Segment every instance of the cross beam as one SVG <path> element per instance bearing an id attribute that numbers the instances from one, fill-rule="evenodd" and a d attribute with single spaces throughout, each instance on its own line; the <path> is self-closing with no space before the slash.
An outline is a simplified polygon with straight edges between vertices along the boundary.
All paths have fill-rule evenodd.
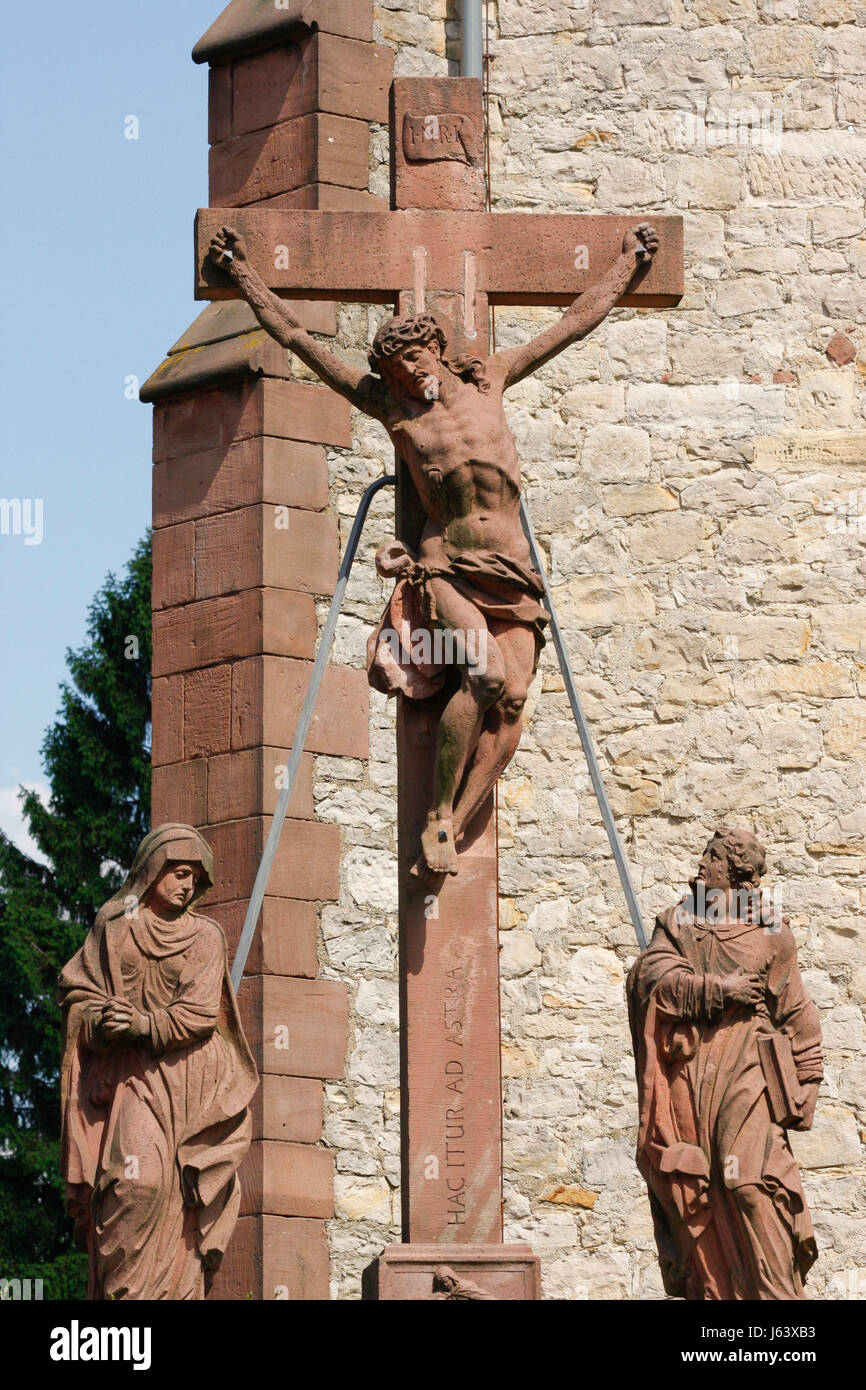
<path id="1" fill-rule="evenodd" d="M 423 283 L 425 290 L 450 291 L 473 284 L 477 294 L 486 294 L 491 305 L 567 305 L 602 277 L 621 253 L 624 234 L 640 220 L 639 216 L 412 211 L 376 212 L 291 211 L 271 209 L 200 209 L 196 221 L 197 300 L 236 298 L 238 291 L 207 257 L 211 239 L 225 223 L 235 227 L 246 237 L 250 259 L 275 292 L 297 297 L 385 304 L 395 302 L 398 293 Z M 659 252 L 620 302 L 623 306 L 656 307 L 674 306 L 684 294 L 682 218 L 652 215 L 659 237 Z"/>

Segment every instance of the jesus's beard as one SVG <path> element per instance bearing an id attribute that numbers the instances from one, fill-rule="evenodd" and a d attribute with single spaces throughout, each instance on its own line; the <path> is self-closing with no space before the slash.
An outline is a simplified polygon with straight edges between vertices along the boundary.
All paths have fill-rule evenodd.
<path id="1" fill-rule="evenodd" d="M 430 375 L 423 380 L 423 392 L 425 401 L 430 402 L 437 402 L 440 398 L 440 384 L 439 380 L 436 376 Z"/>

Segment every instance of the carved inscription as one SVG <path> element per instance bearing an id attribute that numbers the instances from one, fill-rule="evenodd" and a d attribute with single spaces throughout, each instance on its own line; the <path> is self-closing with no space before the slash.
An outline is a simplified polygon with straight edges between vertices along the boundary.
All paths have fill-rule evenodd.
<path id="1" fill-rule="evenodd" d="M 445 1040 L 444 1089 L 444 1135 L 445 1169 L 449 1226 L 459 1226 L 466 1223 L 466 1186 L 464 1085 L 465 1071 L 463 1054 L 466 993 L 465 988 L 466 966 L 457 966 L 444 972 L 446 981 L 443 1014 Z"/>
<path id="2" fill-rule="evenodd" d="M 455 161 L 475 166 L 481 162 L 481 150 L 479 134 L 476 124 L 467 114 L 436 114 L 416 115 L 408 111 L 403 118 L 403 144 L 404 156 L 408 162 Z"/>

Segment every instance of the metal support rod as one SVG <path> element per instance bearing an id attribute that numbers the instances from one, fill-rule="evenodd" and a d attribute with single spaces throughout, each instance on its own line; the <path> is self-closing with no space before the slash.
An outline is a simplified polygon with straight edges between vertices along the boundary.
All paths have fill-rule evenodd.
<path id="1" fill-rule="evenodd" d="M 647 940 L 640 909 L 628 865 L 609 801 L 593 741 L 581 704 L 549 585 L 525 503 L 521 497 L 521 521 L 530 549 L 533 563 L 543 582 L 547 604 L 551 617 L 551 631 L 570 704 L 588 766 L 590 776 L 625 896 L 635 933 L 641 950 L 646 949 Z"/>
<path id="2" fill-rule="evenodd" d="M 374 496 L 384 487 L 396 485 L 396 476 L 388 475 L 371 484 L 364 493 L 355 518 L 315 660 L 310 682 L 295 733 L 284 784 L 281 790 L 251 896 L 231 974 L 235 990 L 239 987 L 257 926 L 267 886 L 329 657 L 348 582 L 365 522 Z M 530 547 L 532 561 L 542 580 L 551 621 L 551 631 L 578 732 L 639 945 L 645 950 L 647 942 L 639 906 L 627 862 L 611 809 L 590 731 L 583 712 L 541 556 L 523 499 L 521 499 L 521 522 Z"/>
<path id="3" fill-rule="evenodd" d="M 280 793 L 262 858 L 256 877 L 231 973 L 232 983 L 238 989 L 256 930 L 268 882 L 314 712 L 317 698 L 324 676 L 345 594 L 364 524 L 373 498 L 383 487 L 396 485 L 396 476 L 388 475 L 372 483 L 364 493 L 357 512 L 339 574 L 326 623 L 317 650 L 310 682 L 295 733 L 284 784 Z"/>
<path id="4" fill-rule="evenodd" d="M 461 73 L 462 77 L 483 78 L 483 49 L 482 0 L 462 0 L 461 15 Z"/>

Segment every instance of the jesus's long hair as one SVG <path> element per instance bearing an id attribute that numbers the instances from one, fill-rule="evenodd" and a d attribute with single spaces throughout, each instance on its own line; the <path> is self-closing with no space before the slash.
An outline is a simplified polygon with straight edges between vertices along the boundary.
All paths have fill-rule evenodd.
<path id="1" fill-rule="evenodd" d="M 465 381 L 474 384 L 483 394 L 490 391 L 490 383 L 486 376 L 483 361 L 464 354 L 453 358 L 446 357 L 447 337 L 439 322 L 430 313 L 411 316 L 400 316 L 389 319 L 379 329 L 374 339 L 368 360 L 374 373 L 381 375 L 382 365 L 401 351 L 413 344 L 424 346 L 434 341 L 438 342 L 443 363 L 448 369 Z"/>

